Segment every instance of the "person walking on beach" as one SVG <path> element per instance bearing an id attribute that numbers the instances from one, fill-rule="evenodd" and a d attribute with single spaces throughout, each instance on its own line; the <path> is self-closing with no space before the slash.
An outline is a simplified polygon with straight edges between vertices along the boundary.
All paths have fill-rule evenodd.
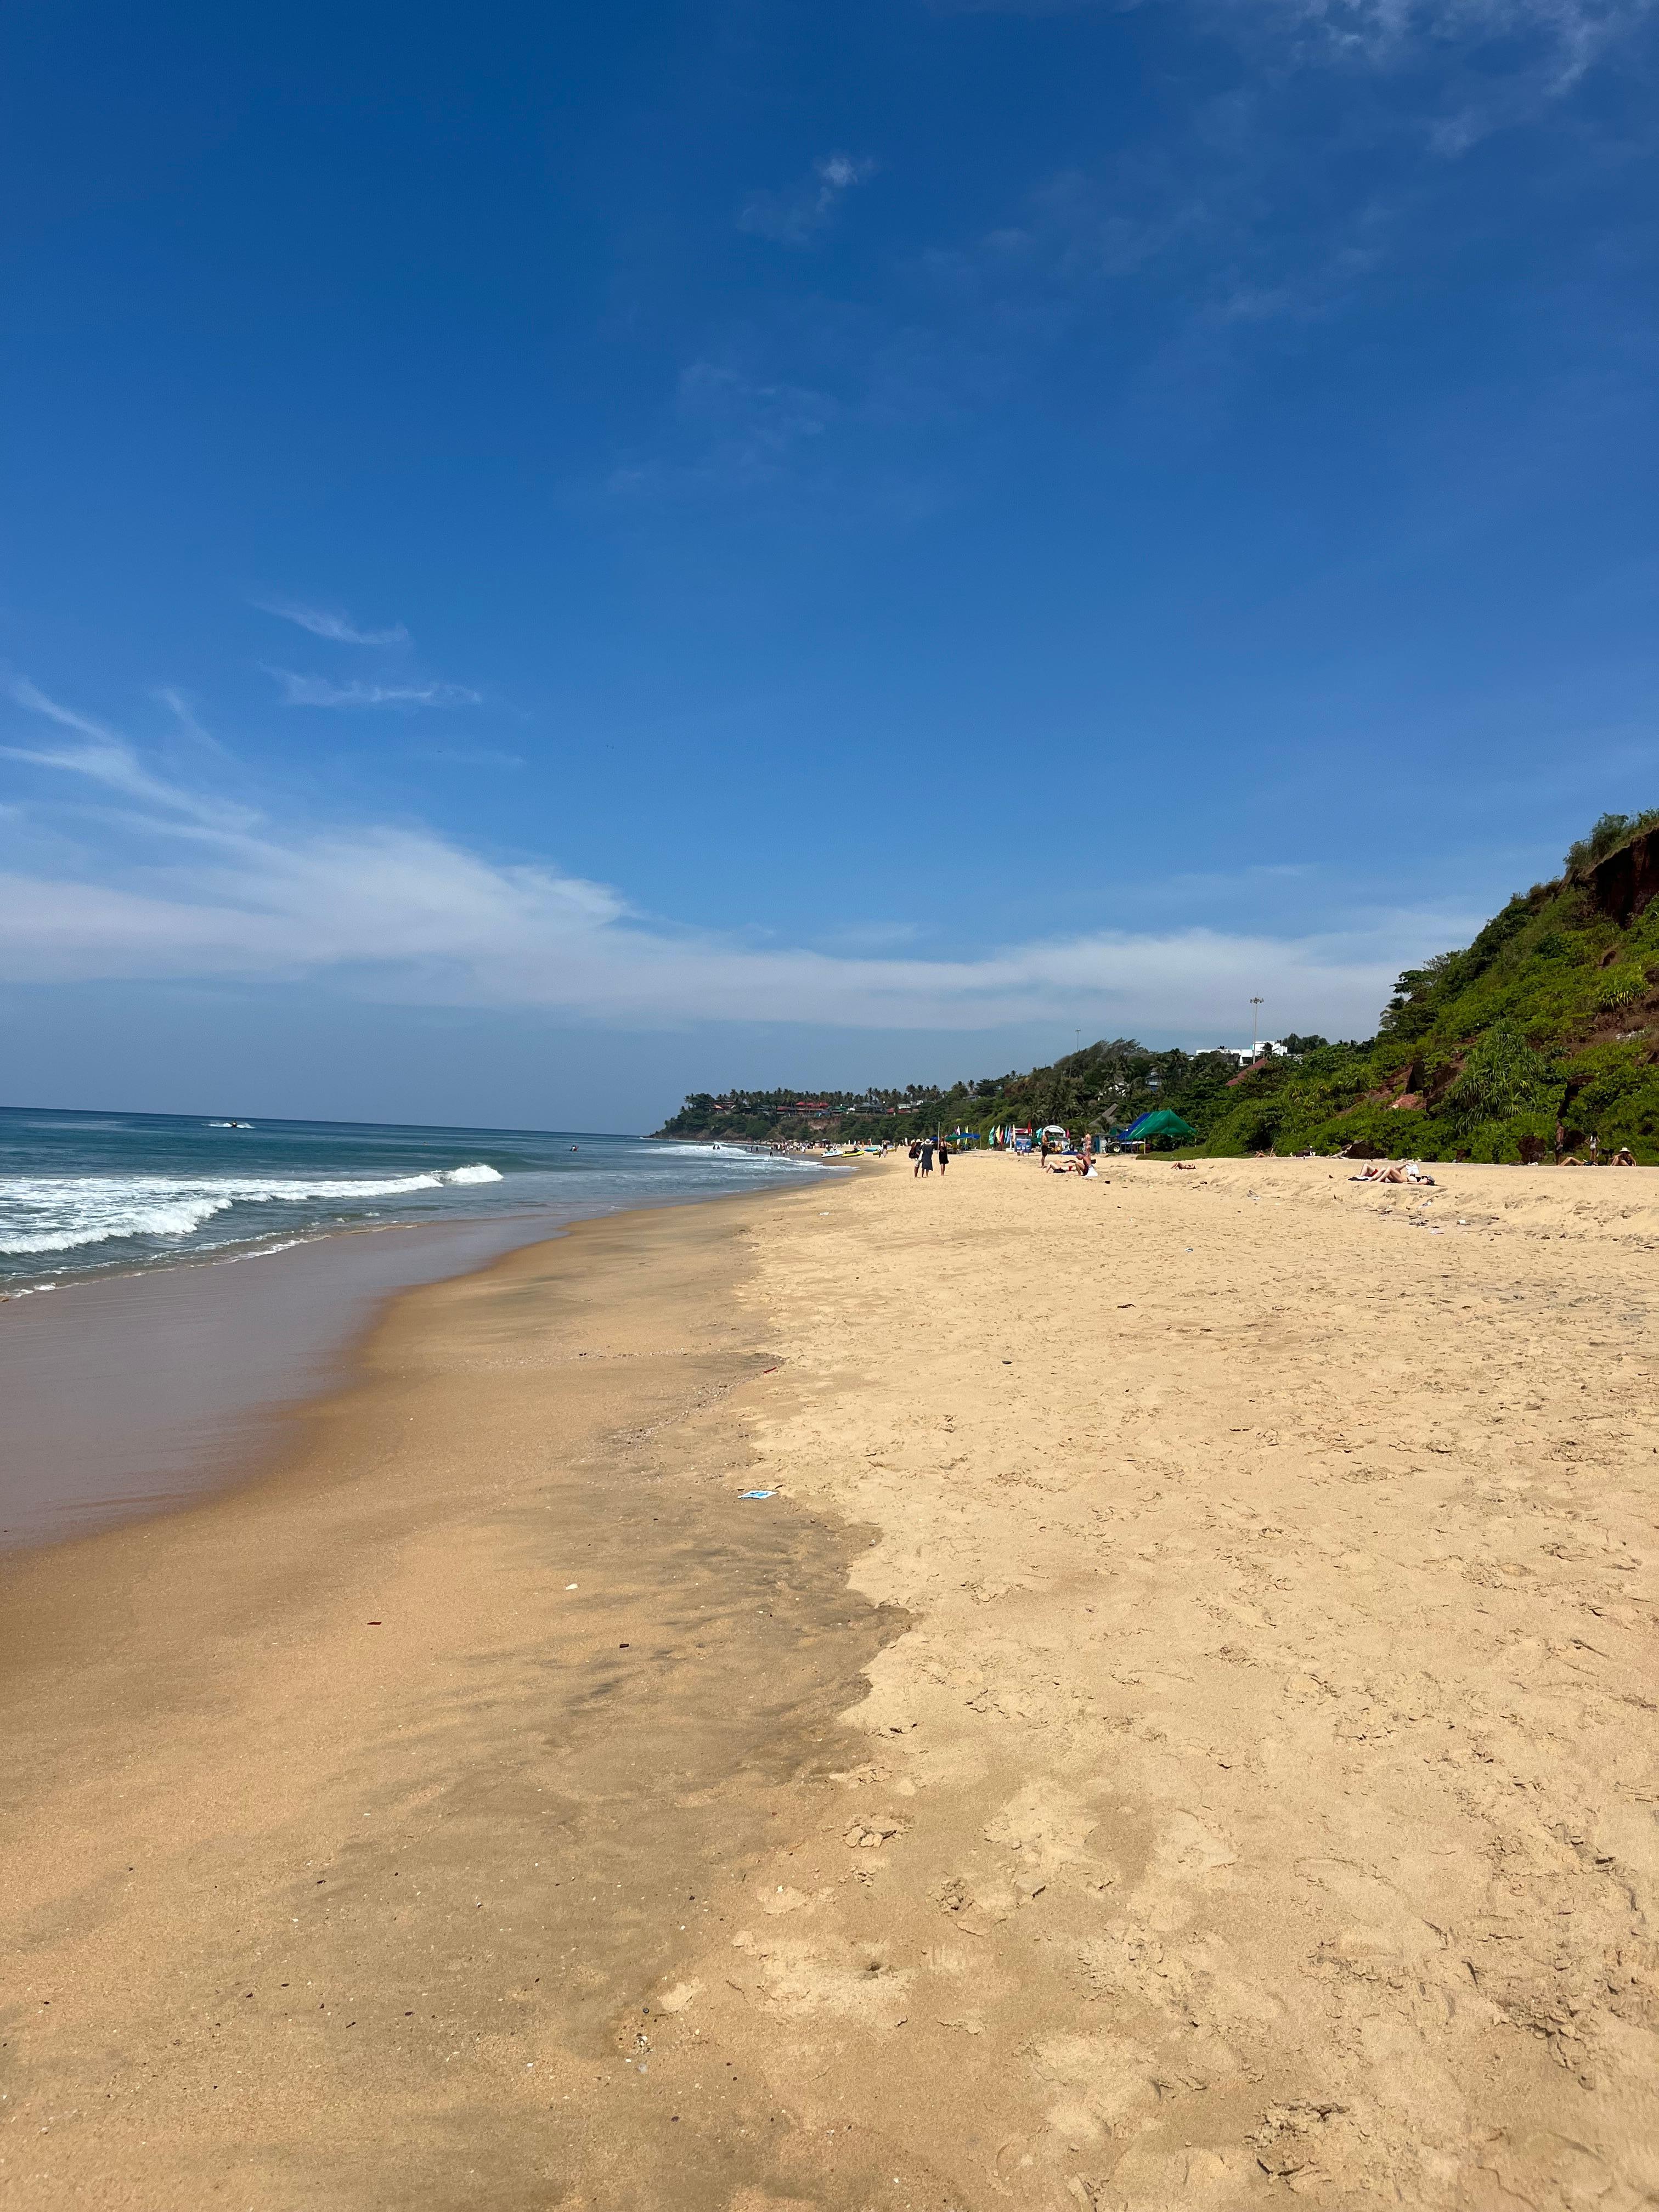
<path id="1" fill-rule="evenodd" d="M 950 1153 L 948 1143 L 940 1136 L 938 1146 L 938 1160 L 939 1171 L 942 1176 L 947 1168 Z"/>
<path id="2" fill-rule="evenodd" d="M 931 1175 L 933 1170 L 933 1140 L 923 1139 L 921 1145 L 918 1174 L 923 1176 Z"/>
<path id="3" fill-rule="evenodd" d="M 913 1177 L 921 1176 L 921 1144 L 918 1141 L 913 1141 L 908 1149 L 908 1155 L 913 1162 Z"/>

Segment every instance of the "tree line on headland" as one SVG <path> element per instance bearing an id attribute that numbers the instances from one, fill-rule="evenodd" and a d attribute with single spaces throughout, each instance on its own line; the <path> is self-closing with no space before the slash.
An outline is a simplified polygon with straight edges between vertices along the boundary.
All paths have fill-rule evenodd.
<path id="1" fill-rule="evenodd" d="M 1105 1135 L 1158 1106 L 1172 1109 L 1198 1133 L 1197 1150 L 1216 1156 L 1359 1147 L 1376 1155 L 1516 1162 L 1627 1146 L 1640 1162 L 1659 1163 L 1659 808 L 1634 816 L 1607 814 L 1567 853 L 1563 875 L 1514 896 L 1468 945 L 1402 974 L 1372 1039 L 1338 1042 L 1291 1034 L 1285 1053 L 1243 1070 L 1226 1053 L 1152 1050 L 1127 1037 L 1095 1042 L 1046 1066 L 955 1083 L 859 1092 L 774 1091 L 692 1095 L 658 1134 L 762 1140 L 907 1140 L 913 1133 L 1053 1124 Z"/>

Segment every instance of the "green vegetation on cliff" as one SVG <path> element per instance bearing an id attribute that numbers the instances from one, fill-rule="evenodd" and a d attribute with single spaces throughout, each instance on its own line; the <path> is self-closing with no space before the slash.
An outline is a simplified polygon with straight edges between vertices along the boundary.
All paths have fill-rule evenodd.
<path id="1" fill-rule="evenodd" d="M 777 1092 L 691 1097 L 660 1133 L 779 1139 L 823 1136 L 904 1139 L 921 1128 L 1054 1123 L 1104 1133 L 1158 1106 L 1172 1108 L 1200 1132 L 1202 1150 L 1217 1155 L 1365 1146 L 1389 1155 L 1508 1160 L 1553 1156 L 1559 1130 L 1567 1149 L 1630 1147 L 1641 1162 L 1659 1160 L 1659 809 L 1635 817 L 1606 816 L 1569 852 L 1563 876 L 1514 897 L 1468 945 L 1402 974 L 1375 1037 L 1363 1043 L 1289 1036 L 1289 1053 L 1240 1075 L 1226 1054 L 1150 1051 L 1130 1038 L 1100 1042 L 1043 1068 L 951 1085 L 857 1094 Z M 799 1111 L 803 1095 L 823 1111 Z"/>

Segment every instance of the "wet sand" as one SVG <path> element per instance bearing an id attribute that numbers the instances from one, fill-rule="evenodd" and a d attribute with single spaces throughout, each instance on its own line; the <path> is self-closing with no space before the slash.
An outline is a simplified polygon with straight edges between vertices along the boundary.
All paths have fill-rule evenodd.
<path id="1" fill-rule="evenodd" d="M 341 1233 L 194 1263 L 79 1280 L 0 1302 L 0 1550 L 45 1542 L 165 1508 L 278 1457 L 289 1445 L 290 1419 L 307 1401 L 348 1374 L 355 1340 L 389 1296 L 412 1285 L 472 1271 L 501 1253 L 555 1233 L 544 1218 L 532 1215 Z"/>
<path id="2" fill-rule="evenodd" d="M 1653 1611 L 1659 1458 L 1653 1331 L 1659 1173 L 1442 1169 L 1435 1192 L 1362 1190 L 1321 1163 L 1124 1164 L 1092 1185 L 987 1158 L 918 1184 L 901 1161 L 837 1187 L 605 1222 L 400 1301 L 369 1343 L 358 1383 L 310 1415 L 286 1470 L 175 1516 L 12 1560 L 0 1574 L 9 1735 L 0 1935 L 9 1959 L 0 2201 L 21 2206 L 532 2207 L 593 2212 L 1234 2207 L 1277 2202 L 1633 2212 L 1659 2193 L 1659 1770 Z"/>
<path id="3" fill-rule="evenodd" d="M 733 1306 L 755 1204 L 742 1201 L 593 1221 L 478 1274 L 407 1295 L 374 1335 L 356 1387 L 307 1415 L 289 1468 L 197 1507 L 9 1560 L 0 1571 L 0 1653 L 7 1718 L 0 1931 L 7 1959 L 0 2202 L 26 2205 L 390 2206 L 712 2203 L 789 2163 L 790 2116 L 755 2070 L 649 2064 L 663 2022 L 679 2019 L 674 1963 L 731 1909 L 730 1883 L 781 1835 L 780 1805 L 810 1803 L 864 1664 L 897 1622 L 846 1589 L 859 1537 L 779 1502 L 750 1503 L 730 1401 L 776 1364 L 751 1315 Z"/>

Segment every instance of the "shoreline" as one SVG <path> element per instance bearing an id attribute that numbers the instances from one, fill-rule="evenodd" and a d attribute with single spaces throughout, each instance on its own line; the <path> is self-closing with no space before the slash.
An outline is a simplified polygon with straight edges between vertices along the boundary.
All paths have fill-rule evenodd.
<path id="1" fill-rule="evenodd" d="M 280 1456 L 285 1437 L 307 1406 L 348 1380 L 354 1354 L 390 1301 L 411 1288 L 488 1265 L 501 1252 L 544 1237 L 503 1236 L 510 1218 L 489 1221 L 332 1231 L 259 1255 L 260 1267 L 242 1273 L 240 1258 L 191 1258 L 141 1272 L 74 1281 L 0 1316 L 0 1394 L 9 1408 L 0 1493 L 0 1558 L 173 1509 L 198 1496 L 255 1479 Z"/>
<path id="2" fill-rule="evenodd" d="M 0 1398 L 7 1406 L 6 1437 L 0 1447 L 0 1557 L 171 1510 L 195 1498 L 252 1480 L 280 1459 L 295 1423 L 311 1403 L 349 1384 L 355 1355 L 398 1297 L 426 1285 L 484 1270 L 505 1255 L 562 1237 L 580 1221 L 716 1201 L 717 1193 L 557 1212 L 549 1206 L 456 1220 L 353 1225 L 298 1237 L 278 1248 L 182 1255 L 162 1265 L 64 1280 L 48 1295 L 14 1293 L 0 1303 Z"/>
<path id="3" fill-rule="evenodd" d="M 750 1462 L 730 1401 L 776 1365 L 760 1319 L 739 1304 L 755 1218 L 780 1200 L 614 1213 L 393 1301 L 361 1350 L 351 1383 L 305 1409 L 282 1465 L 173 1512 L 0 1561 L 0 1634 L 9 1735 L 2 1914 L 15 1970 L 7 1995 L 0 2203 L 169 2206 L 224 2195 L 266 2205 L 471 2203 L 545 2203 L 548 2161 L 590 2174 L 603 2202 L 647 2204 L 662 2170 L 705 2173 L 684 2203 L 727 2202 L 726 2176 L 773 2169 L 776 2105 L 734 2083 L 689 2098 L 635 2061 L 682 2008 L 669 1967 L 729 1868 L 765 1848 L 781 1796 L 823 1793 L 837 1719 L 898 1617 L 848 1593 L 857 1534 L 777 1500 L 743 1501 Z M 613 2142 L 611 2090 L 626 2075 L 635 2092 L 626 2147 Z"/>

